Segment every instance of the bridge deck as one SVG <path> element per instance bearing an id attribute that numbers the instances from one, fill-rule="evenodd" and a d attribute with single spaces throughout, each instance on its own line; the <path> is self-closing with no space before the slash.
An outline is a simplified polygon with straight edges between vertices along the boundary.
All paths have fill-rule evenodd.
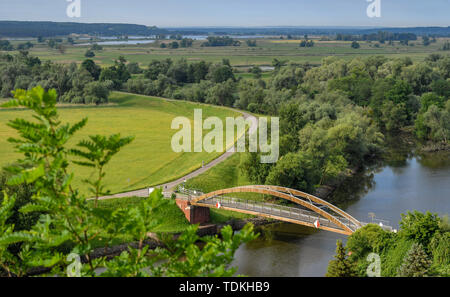
<path id="1" fill-rule="evenodd" d="M 347 232 L 342 232 L 341 228 L 329 220 L 320 216 L 317 213 L 297 207 L 285 206 L 262 202 L 258 202 L 254 200 L 247 200 L 238 198 L 218 196 L 206 199 L 198 203 L 194 203 L 194 205 L 204 206 L 212 208 L 216 207 L 217 203 L 220 203 L 222 209 L 233 210 L 256 215 L 260 215 L 302 225 L 313 227 L 315 222 L 319 221 L 321 230 L 322 229 L 340 233 L 347 234 Z M 342 218 L 342 222 L 353 230 L 357 230 L 359 228 L 346 218 Z"/>

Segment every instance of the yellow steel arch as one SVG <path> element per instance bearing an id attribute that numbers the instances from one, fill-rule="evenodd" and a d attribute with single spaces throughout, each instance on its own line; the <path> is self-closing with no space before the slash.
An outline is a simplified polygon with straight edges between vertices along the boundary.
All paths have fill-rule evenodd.
<path id="1" fill-rule="evenodd" d="M 329 228 L 322 228 L 327 230 L 349 235 L 353 233 L 357 228 L 361 227 L 361 223 L 350 215 L 331 204 L 319 198 L 297 190 L 275 186 L 270 186 L 259 185 L 255 186 L 245 186 L 219 190 L 199 196 L 191 201 L 191 205 L 196 205 L 212 207 L 201 202 L 201 201 L 214 197 L 226 194 L 237 193 L 256 193 L 270 195 L 290 201 L 309 209 L 327 219 L 342 229 L 341 231 L 337 230 L 332 230 Z M 355 228 L 351 228 L 349 224 L 345 224 L 342 219 L 322 209 L 314 204 L 315 203 L 321 206 L 325 206 L 343 217 L 353 224 Z M 308 201 L 301 199 L 302 198 L 308 199 Z M 240 210 L 234 210 L 236 211 L 245 212 Z"/>

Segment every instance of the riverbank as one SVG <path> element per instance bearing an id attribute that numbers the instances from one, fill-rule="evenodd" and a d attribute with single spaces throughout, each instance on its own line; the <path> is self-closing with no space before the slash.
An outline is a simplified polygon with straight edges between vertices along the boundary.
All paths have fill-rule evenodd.
<path id="1" fill-rule="evenodd" d="M 425 153 L 433 153 L 443 151 L 450 151 L 450 143 L 445 143 L 443 142 L 437 143 L 430 142 L 425 144 L 419 149 L 420 152 Z"/>

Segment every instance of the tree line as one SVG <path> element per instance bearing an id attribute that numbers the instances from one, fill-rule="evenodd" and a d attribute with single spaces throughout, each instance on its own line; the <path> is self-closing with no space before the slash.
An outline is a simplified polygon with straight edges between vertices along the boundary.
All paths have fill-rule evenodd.
<path id="1" fill-rule="evenodd" d="M 417 40 L 417 35 L 413 33 L 395 33 L 384 31 L 380 31 L 376 33 L 364 34 L 359 35 L 357 34 L 344 34 L 340 33 L 336 34 L 336 40 L 341 41 L 378 41 L 381 43 L 388 41 L 412 41 Z"/>
<path id="2" fill-rule="evenodd" d="M 102 69 L 91 60 L 86 60 L 79 67 L 75 62 L 69 65 L 65 65 L 49 62 L 42 62 L 39 58 L 30 56 L 25 50 L 16 55 L 0 55 L 0 76 L 3 78 L 0 82 L 0 97 L 7 98 L 12 97 L 12 91 L 16 89 L 30 89 L 36 86 L 41 86 L 47 89 L 56 89 L 59 95 L 58 100 L 68 103 L 95 104 L 107 103 L 109 92 L 116 87 L 120 87 L 122 83 L 129 79 L 130 75 L 122 61 L 117 63 L 113 66 L 108 68 Z"/>

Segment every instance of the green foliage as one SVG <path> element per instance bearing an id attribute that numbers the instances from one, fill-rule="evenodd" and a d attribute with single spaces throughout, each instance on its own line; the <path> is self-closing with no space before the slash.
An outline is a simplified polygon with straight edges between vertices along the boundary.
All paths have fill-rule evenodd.
<path id="1" fill-rule="evenodd" d="M 252 73 L 254 77 L 255 78 L 257 79 L 261 78 L 262 75 L 262 71 L 260 67 L 255 66 L 249 69 L 249 73 Z"/>
<path id="2" fill-rule="evenodd" d="M 81 68 L 87 70 L 91 75 L 94 79 L 94 80 L 98 80 L 100 76 L 101 71 L 101 67 L 97 65 L 96 65 L 94 61 L 90 59 L 87 59 L 81 63 Z"/>
<path id="3" fill-rule="evenodd" d="M 444 276 L 448 275 L 450 264 L 449 248 L 450 244 L 448 233 L 450 229 L 446 219 L 441 219 L 436 215 L 429 213 L 421 213 L 416 211 L 402 216 L 402 220 L 400 223 L 401 230 L 397 233 L 392 233 L 384 230 L 379 226 L 371 224 L 359 229 L 348 238 L 347 244 L 346 248 L 351 251 L 351 255 L 348 259 L 352 264 L 358 266 L 358 272 L 360 276 L 366 276 L 366 270 L 368 266 L 367 257 L 370 253 L 377 253 L 381 258 L 381 262 L 382 276 L 386 277 L 405 276 Z"/>
<path id="4" fill-rule="evenodd" d="M 444 108 L 440 108 L 432 103 L 433 105 L 430 106 L 426 112 L 419 115 L 416 121 L 416 132 L 417 136 L 423 139 L 430 139 L 436 142 L 448 142 L 450 138 L 450 100 L 448 100 Z"/>
<path id="5" fill-rule="evenodd" d="M 209 79 L 215 83 L 221 83 L 225 82 L 229 80 L 235 80 L 234 74 L 233 73 L 233 69 L 228 65 L 220 64 L 216 64 L 211 66 L 207 77 Z"/>
<path id="6" fill-rule="evenodd" d="M 362 260 L 366 258 L 368 254 L 372 253 L 376 253 L 381 254 L 385 248 L 389 247 L 390 242 L 392 238 L 391 234 L 388 232 L 383 230 L 380 226 L 374 224 L 370 224 L 358 230 L 353 234 L 349 238 L 347 242 L 347 247 L 352 253 L 352 258 L 355 259 Z"/>
<path id="7" fill-rule="evenodd" d="M 227 46 L 240 46 L 240 41 L 236 40 L 233 39 L 228 36 L 222 36 L 224 37 L 218 36 L 209 36 L 206 42 L 202 43 L 202 47 L 208 47 Z"/>
<path id="8" fill-rule="evenodd" d="M 16 199 L 9 199 L 5 192 L 0 212 L 0 254 L 1 272 L 9 276 L 23 276 L 35 268 L 51 268 L 50 275 L 63 276 L 72 263 L 69 255 L 74 253 L 85 259 L 80 265 L 80 276 L 96 276 L 98 268 L 104 268 L 103 276 L 231 276 L 236 270 L 228 267 L 239 244 L 255 239 L 253 228 L 250 224 L 241 233 L 233 235 L 231 228 L 225 228 L 222 232 L 222 240 L 217 237 L 204 238 L 205 246 L 202 250 L 195 244 L 199 239 L 196 233 L 196 227 L 192 227 L 178 239 L 174 241 L 163 238 L 169 248 L 152 250 L 145 243 L 149 232 L 153 232 L 162 224 L 155 213 L 174 201 L 164 199 L 160 190 L 153 192 L 148 199 L 142 200 L 138 205 L 127 208 L 112 209 L 95 207 L 72 186 L 73 174 L 68 172 L 69 165 L 68 154 L 74 154 L 85 159 L 76 163 L 90 167 L 97 171 L 97 179 L 89 182 L 97 197 L 103 190 L 102 179 L 104 175 L 103 168 L 122 147 L 130 142 L 132 138 L 121 138 L 118 134 L 110 137 L 91 136 L 89 141 L 80 141 L 79 146 L 85 150 L 67 148 L 67 145 L 72 136 L 86 124 L 86 119 L 73 125 L 60 123 L 56 106 L 57 98 L 55 89 L 47 92 L 40 86 L 29 91 L 17 90 L 14 98 L 3 106 L 8 107 L 25 107 L 34 111 L 34 122 L 17 118 L 8 124 L 17 131 L 20 138 L 11 138 L 18 152 L 23 154 L 24 158 L 10 168 L 16 174 L 8 180 L 8 185 L 33 184 L 34 192 L 32 201 L 21 208 L 20 212 L 27 213 L 40 212 L 39 221 L 28 230 L 16 231 L 9 222 Z M 105 249 L 115 243 L 123 234 L 128 234 L 138 243 L 136 248 L 130 247 L 119 256 L 108 259 L 104 257 L 94 259 L 92 255 L 95 245 L 101 240 Z M 9 252 L 10 246 L 21 243 L 20 251 L 15 254 Z M 186 261 L 179 261 L 184 256 Z"/>
<path id="9" fill-rule="evenodd" d="M 87 50 L 84 55 L 86 58 L 91 58 L 95 57 L 95 53 L 91 50 Z"/>
<path id="10" fill-rule="evenodd" d="M 403 263 L 400 267 L 398 271 L 398 276 L 403 277 L 422 277 L 429 276 L 429 272 L 431 265 L 431 261 L 421 245 L 417 243 L 414 243 L 408 253 Z"/>
<path id="11" fill-rule="evenodd" d="M 406 238 L 414 241 L 421 244 L 424 249 L 428 251 L 428 247 L 434 234 L 439 230 L 439 224 L 440 220 L 438 216 L 429 212 L 425 213 L 426 214 L 415 211 L 413 212 L 409 212 L 405 215 L 402 215 L 402 219 L 400 223 L 401 228 L 400 235 Z"/>
<path id="12" fill-rule="evenodd" d="M 359 49 L 360 48 L 360 44 L 356 41 L 353 41 L 351 45 L 351 48 L 355 49 Z"/>
<path id="13" fill-rule="evenodd" d="M 121 138 L 119 133 L 118 134 L 107 137 L 99 135 L 90 136 L 90 140 L 84 140 L 78 143 L 77 147 L 85 149 L 85 151 L 78 149 L 74 149 L 70 150 L 70 153 L 82 159 L 82 161 L 74 161 L 74 163 L 79 165 L 93 168 L 98 172 L 97 179 L 92 182 L 89 178 L 84 182 L 90 186 L 90 192 L 95 196 L 95 207 L 97 207 L 97 201 L 100 196 L 109 194 L 110 193 L 104 189 L 103 180 L 106 174 L 104 171 L 104 167 L 110 162 L 111 158 L 119 152 L 121 148 L 127 145 L 133 141 L 134 137 L 129 137 Z"/>
<path id="14" fill-rule="evenodd" d="M 100 75 L 99 80 L 102 81 L 112 81 L 114 89 L 119 89 L 121 88 L 123 83 L 127 82 L 131 77 L 131 74 L 130 74 L 124 61 L 119 57 L 119 59 L 115 61 L 115 65 L 107 68 L 103 68 Z"/>
<path id="15" fill-rule="evenodd" d="M 266 184 L 273 185 L 279 185 L 304 191 L 309 193 L 314 192 L 316 186 L 320 180 L 320 171 L 317 170 L 316 162 L 313 157 L 305 153 L 301 152 L 299 153 L 289 153 L 281 158 L 267 176 Z"/>
<path id="16" fill-rule="evenodd" d="M 340 239 L 337 243 L 337 247 L 336 251 L 335 260 L 331 260 L 329 263 L 328 270 L 325 276 L 328 277 L 357 277 L 356 267 L 354 263 L 349 260 L 346 253 L 346 249 Z"/>
<path id="17" fill-rule="evenodd" d="M 234 92 L 235 92 L 236 84 L 230 79 L 224 82 L 216 84 L 215 86 L 208 90 L 206 94 L 206 98 L 205 102 L 207 103 L 224 106 L 232 106 L 235 101 Z"/>
<path id="18" fill-rule="evenodd" d="M 450 265 L 450 234 L 449 230 L 444 232 L 437 232 L 433 237 L 430 244 L 430 250 L 432 254 L 434 259 L 433 260 L 434 264 L 441 266 L 442 265 Z"/>
<path id="19" fill-rule="evenodd" d="M 398 269 L 402 265 L 403 261 L 411 247 L 413 242 L 404 238 L 400 237 L 396 237 L 390 246 L 385 247 L 385 252 L 381 255 L 382 257 L 381 261 L 382 275 L 384 277 L 393 277 L 397 276 Z"/>
<path id="20" fill-rule="evenodd" d="M 25 214 L 18 211 L 23 207 L 28 204 L 32 201 L 33 189 L 33 185 L 22 184 L 15 186 L 8 186 L 7 181 L 12 175 L 5 172 L 0 174 L 0 202 L 4 200 L 3 193 L 5 192 L 15 196 L 15 201 L 12 214 L 9 218 L 7 222 L 12 225 L 14 225 L 14 230 L 18 231 L 21 230 L 27 230 L 31 228 L 36 222 L 39 216 L 39 213 L 35 213 Z"/>
<path id="21" fill-rule="evenodd" d="M 109 84 L 89 84 L 99 79 L 101 68 L 93 61 L 89 59 L 83 61 L 79 67 L 74 63 L 69 65 L 55 64 L 49 62 L 43 63 L 37 58 L 29 56 L 27 52 L 22 52 L 17 55 L 12 57 L 6 61 L 2 62 L 0 56 L 0 72 L 2 76 L 3 83 L 0 83 L 1 96 L 10 98 L 12 89 L 29 89 L 38 85 L 42 86 L 45 90 L 56 89 L 59 96 L 58 100 L 63 102 L 72 103 L 106 103 L 109 89 Z"/>
<path id="22" fill-rule="evenodd" d="M 301 47 L 313 47 L 314 45 L 314 41 L 312 40 L 302 40 L 299 45 Z"/>
<path id="23" fill-rule="evenodd" d="M 110 92 L 110 90 L 111 86 L 109 82 L 102 82 L 94 81 L 96 82 L 91 82 L 85 85 L 83 92 L 84 103 L 89 104 L 94 104 L 98 105 L 106 103 L 108 103 L 108 99 Z"/>

